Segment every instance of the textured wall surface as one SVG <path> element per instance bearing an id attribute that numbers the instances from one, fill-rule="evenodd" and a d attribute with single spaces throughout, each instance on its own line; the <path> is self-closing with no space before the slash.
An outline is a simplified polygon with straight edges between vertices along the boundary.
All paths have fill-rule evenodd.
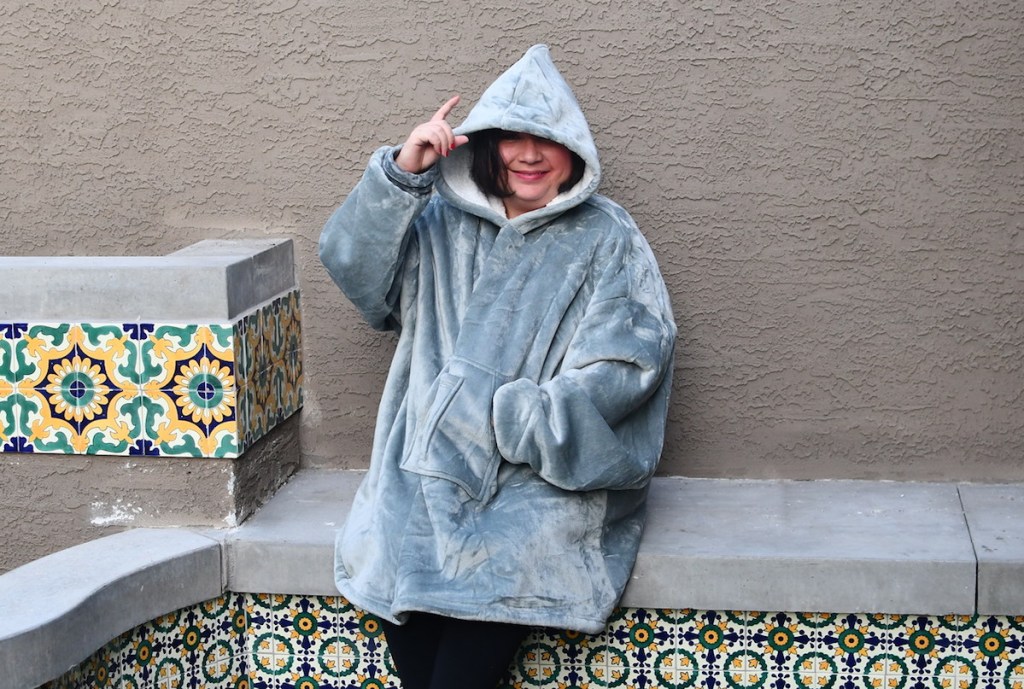
<path id="1" fill-rule="evenodd" d="M 241 459 L 164 457 L 129 457 L 40 454 L 4 455 L 0 460 L 0 574 L 65 548 L 131 528 L 188 526 L 195 527 L 230 528 L 244 521 L 284 484 L 300 463 L 299 442 L 300 422 L 294 414 L 253 445 Z"/>
<path id="2" fill-rule="evenodd" d="M 1024 479 L 1024 375 L 1021 353 L 1024 328 L 1024 6 L 1016 0 L 676 1 L 620 2 L 479 0 L 467 3 L 328 0 L 168 0 L 164 2 L 21 0 L 0 4 L 0 254 L 163 254 L 204 238 L 283 236 L 294 238 L 303 297 L 306 400 L 302 418 L 303 462 L 316 466 L 365 466 L 375 410 L 393 341 L 362 324 L 320 267 L 314 251 L 321 224 L 350 189 L 376 145 L 398 141 L 454 91 L 471 100 L 531 43 L 547 41 L 591 120 L 607 174 L 602 190 L 631 210 L 654 247 L 670 286 L 680 328 L 676 390 L 662 472 L 701 476 L 1010 480 Z"/>

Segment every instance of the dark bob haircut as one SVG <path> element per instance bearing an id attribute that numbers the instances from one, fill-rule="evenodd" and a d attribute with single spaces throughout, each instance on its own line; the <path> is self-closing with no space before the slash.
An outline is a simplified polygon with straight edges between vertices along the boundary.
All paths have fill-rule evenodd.
<path id="1" fill-rule="evenodd" d="M 471 134 L 469 143 L 472 159 L 470 170 L 471 177 L 475 184 L 487 195 L 499 198 L 505 198 L 512 195 L 507 185 L 507 173 L 498 149 L 498 144 L 503 140 L 514 137 L 518 133 L 497 129 L 488 129 Z M 571 175 L 558 189 L 559 194 L 569 190 L 581 180 L 585 171 L 585 163 L 579 155 L 570 150 L 571 158 Z"/>

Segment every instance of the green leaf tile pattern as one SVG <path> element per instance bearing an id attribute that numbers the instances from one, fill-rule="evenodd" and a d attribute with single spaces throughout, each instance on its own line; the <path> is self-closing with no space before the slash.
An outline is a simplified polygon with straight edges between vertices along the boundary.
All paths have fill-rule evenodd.
<path id="1" fill-rule="evenodd" d="M 503 686 L 507 689 L 601 689 L 605 688 L 728 689 L 1024 689 L 1024 617 L 777 613 L 638 609 L 619 609 L 602 633 L 593 635 L 557 630 L 536 630 L 522 644 Z M 44 689 L 127 688 L 266 689 L 397 689 L 400 685 L 378 620 L 340 598 L 234 593 L 158 618 L 119 637 Z"/>

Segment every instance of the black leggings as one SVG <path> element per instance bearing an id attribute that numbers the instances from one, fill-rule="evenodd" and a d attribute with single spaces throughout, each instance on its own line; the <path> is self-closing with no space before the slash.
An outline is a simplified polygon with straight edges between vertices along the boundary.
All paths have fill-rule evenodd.
<path id="1" fill-rule="evenodd" d="M 425 613 L 411 613 L 406 624 L 396 625 L 381 619 L 382 625 L 403 689 L 494 689 L 507 670 L 521 643 L 531 628 L 513 624 L 462 620 Z"/>

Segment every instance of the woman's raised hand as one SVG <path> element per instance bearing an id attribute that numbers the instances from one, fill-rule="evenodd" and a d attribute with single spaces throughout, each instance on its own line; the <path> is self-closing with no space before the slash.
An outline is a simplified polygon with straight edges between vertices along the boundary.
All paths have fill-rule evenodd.
<path id="1" fill-rule="evenodd" d="M 417 126 L 412 131 L 396 157 L 396 163 L 405 171 L 418 174 L 433 166 L 440 157 L 445 157 L 455 148 L 468 142 L 468 137 L 464 135 L 455 135 L 451 127 L 446 120 L 447 116 L 460 100 L 460 96 L 456 95 L 447 101 L 428 121 Z"/>

